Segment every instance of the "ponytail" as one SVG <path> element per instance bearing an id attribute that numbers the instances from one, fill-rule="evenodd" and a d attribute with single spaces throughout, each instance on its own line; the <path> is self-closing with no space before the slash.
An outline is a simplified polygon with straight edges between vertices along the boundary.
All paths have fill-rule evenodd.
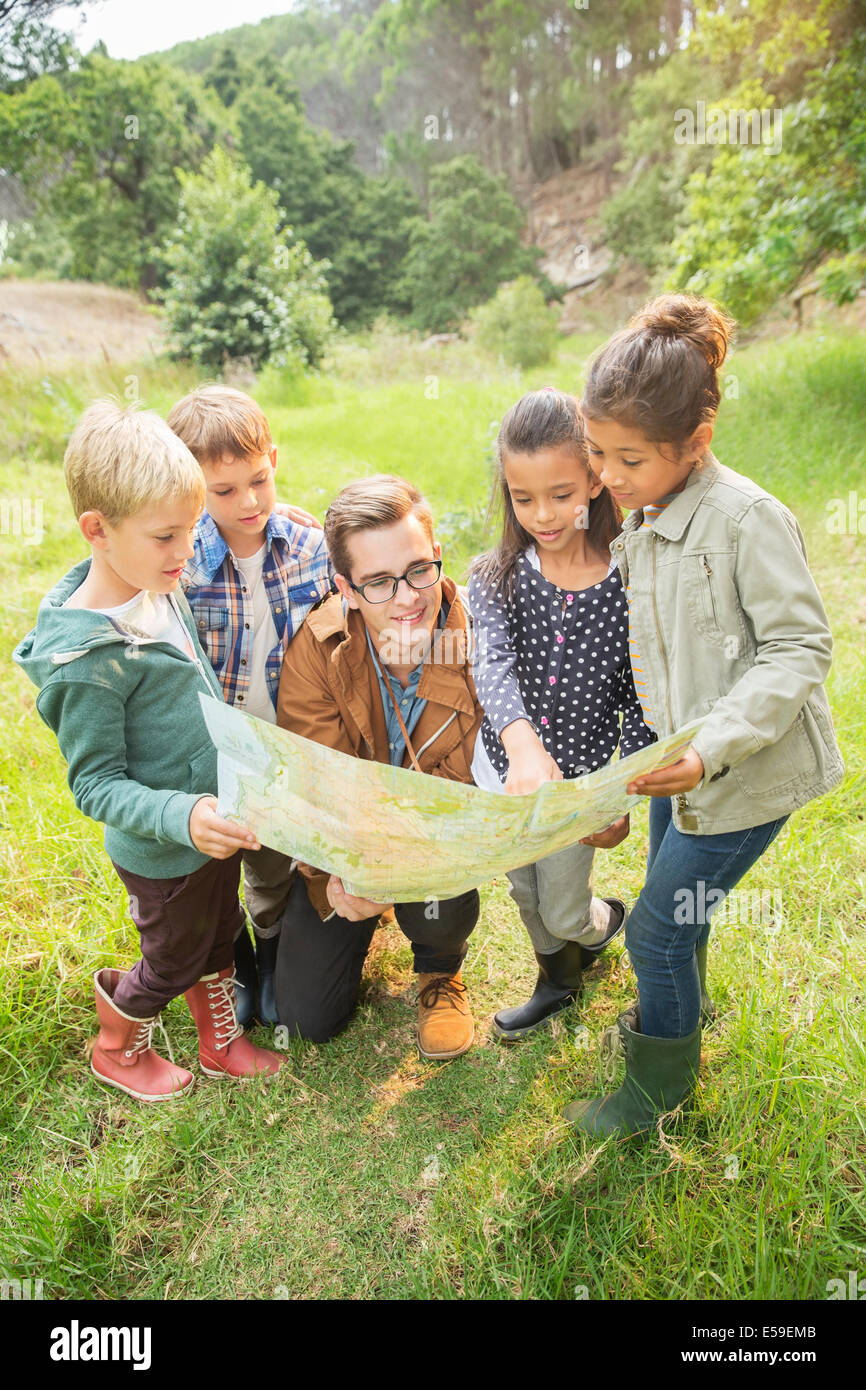
<path id="1" fill-rule="evenodd" d="M 630 320 L 628 326 L 613 336 L 591 362 L 581 407 L 588 418 L 613 419 L 636 427 L 653 443 L 669 442 L 679 448 L 686 444 L 701 424 L 714 422 L 720 401 L 718 372 L 725 360 L 736 326 L 734 320 L 710 301 L 697 296 L 665 294 L 650 302 Z"/>

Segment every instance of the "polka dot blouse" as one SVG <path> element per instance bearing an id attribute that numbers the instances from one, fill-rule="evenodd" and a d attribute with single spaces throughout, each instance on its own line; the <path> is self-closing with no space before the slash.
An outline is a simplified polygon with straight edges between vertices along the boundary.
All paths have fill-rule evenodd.
<path id="1" fill-rule="evenodd" d="M 620 742 L 620 713 L 623 717 L 621 754 L 625 756 L 653 741 L 654 735 L 645 723 L 635 691 L 629 659 L 627 604 L 618 570 L 614 567 L 605 579 L 583 590 L 561 589 L 541 575 L 536 557 L 525 552 L 518 559 L 510 602 L 473 575 L 469 582 L 469 599 L 475 627 L 475 684 L 486 715 L 480 735 L 488 760 L 504 783 L 509 763 L 499 736 L 508 723 L 527 718 L 567 779 L 606 765 Z"/>

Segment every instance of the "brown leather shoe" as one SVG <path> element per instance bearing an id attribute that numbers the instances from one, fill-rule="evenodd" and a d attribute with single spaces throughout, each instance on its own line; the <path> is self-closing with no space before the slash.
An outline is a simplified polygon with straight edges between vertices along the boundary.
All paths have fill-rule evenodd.
<path id="1" fill-rule="evenodd" d="M 474 1037 L 474 1025 L 461 972 L 451 976 L 442 974 L 418 973 L 418 1044 L 421 1055 L 434 1060 L 454 1058 L 465 1052 L 471 1047 Z"/>

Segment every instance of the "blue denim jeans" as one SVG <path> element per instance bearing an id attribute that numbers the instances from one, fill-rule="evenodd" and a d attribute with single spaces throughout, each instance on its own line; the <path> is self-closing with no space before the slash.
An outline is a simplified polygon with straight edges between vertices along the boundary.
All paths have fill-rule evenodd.
<path id="1" fill-rule="evenodd" d="M 740 831 L 708 836 L 684 835 L 674 827 L 670 798 L 652 798 L 649 813 L 650 834 L 646 881 L 626 924 L 625 941 L 638 982 L 642 1032 L 655 1037 L 687 1037 L 698 1025 L 700 1014 L 700 988 L 695 950 L 709 939 L 711 914 L 727 894 L 766 850 L 789 817 Z"/>

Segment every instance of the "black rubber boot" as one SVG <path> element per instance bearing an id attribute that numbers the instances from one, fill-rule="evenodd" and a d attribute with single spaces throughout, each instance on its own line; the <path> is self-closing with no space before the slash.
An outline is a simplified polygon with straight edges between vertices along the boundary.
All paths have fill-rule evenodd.
<path id="1" fill-rule="evenodd" d="M 571 1103 L 563 1115 L 579 1131 L 600 1139 L 610 1136 L 625 1137 L 647 1133 L 661 1115 L 674 1109 L 689 1097 L 695 1087 L 700 1059 L 701 1033 L 700 1025 L 688 1037 L 671 1039 L 644 1035 L 639 1030 L 639 1006 L 634 1006 L 617 1021 L 626 1056 L 626 1078 L 617 1092 Z"/>
<path id="2" fill-rule="evenodd" d="M 494 1015 L 492 1029 L 495 1035 L 507 1040 L 515 1040 L 549 1024 L 551 1020 L 570 1006 L 580 994 L 582 983 L 582 973 L 585 966 L 582 948 L 578 942 L 566 942 L 558 952 L 544 955 L 535 952 L 539 970 L 537 981 L 533 994 L 525 1004 L 501 1011 Z"/>
<path id="3" fill-rule="evenodd" d="M 615 915 L 613 925 L 605 940 L 590 949 L 577 942 L 566 942 L 558 952 L 543 955 L 536 952 L 539 973 L 534 992 L 525 1004 L 494 1014 L 492 1030 L 496 1036 L 509 1041 L 518 1039 L 540 1028 L 548 1026 L 552 1019 L 570 1007 L 582 990 L 582 972 L 591 967 L 608 944 L 623 928 L 626 916 L 625 905 L 616 899 L 603 899 L 614 908 Z"/>
<path id="4" fill-rule="evenodd" d="M 610 930 L 602 942 L 593 947 L 581 946 L 584 957 L 584 969 L 590 969 L 598 957 L 607 947 L 614 938 L 621 933 L 624 928 L 628 915 L 625 905 L 621 900 L 614 898 L 602 898 L 601 900 L 609 905 L 613 911 L 613 922 Z"/>
<path id="5" fill-rule="evenodd" d="M 241 1027 L 246 1028 L 250 1026 L 256 1016 L 257 983 L 256 959 L 246 923 L 241 933 L 234 942 L 234 952 L 237 1020 Z"/>

